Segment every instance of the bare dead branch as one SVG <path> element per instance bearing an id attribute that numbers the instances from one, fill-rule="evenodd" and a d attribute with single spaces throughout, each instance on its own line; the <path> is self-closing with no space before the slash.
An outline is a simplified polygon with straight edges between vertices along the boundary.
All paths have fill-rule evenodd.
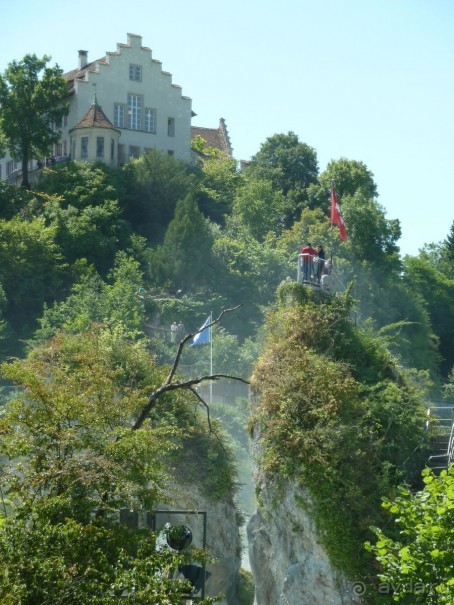
<path id="1" fill-rule="evenodd" d="M 150 412 L 155 406 L 157 399 L 167 392 L 183 389 L 190 390 L 193 386 L 209 380 L 218 380 L 224 378 L 239 381 L 249 385 L 249 381 L 242 378 L 226 374 L 214 374 L 212 375 L 206 375 L 168 384 L 167 382 L 162 385 L 151 394 L 146 405 L 142 409 L 135 423 L 132 428 L 132 430 L 136 430 L 140 428 Z"/>
<path id="2" fill-rule="evenodd" d="M 210 413 L 210 409 L 208 405 L 205 401 L 201 396 L 194 388 L 190 387 L 189 390 L 192 392 L 202 405 L 204 405 L 207 411 L 207 422 L 209 427 L 210 435 L 213 431 L 211 424 Z"/>
<path id="3" fill-rule="evenodd" d="M 210 409 L 208 405 L 205 401 L 195 389 L 191 388 L 190 387 L 191 392 L 195 395 L 201 404 L 205 406 L 207 413 L 207 420 L 210 431 L 210 434 L 213 433 L 217 439 L 222 449 L 227 456 L 227 452 L 223 445 L 222 441 L 216 431 L 212 429 L 210 417 Z"/>
<path id="4" fill-rule="evenodd" d="M 218 317 L 196 332 L 187 335 L 180 341 L 175 358 L 169 373 L 164 383 L 151 394 L 146 404 L 142 409 L 135 423 L 131 430 L 136 430 L 140 428 L 151 411 L 155 406 L 158 399 L 163 395 L 168 392 L 176 390 L 189 390 L 195 394 L 194 386 L 208 380 L 217 380 L 224 378 L 240 381 L 246 384 L 250 384 L 247 380 L 234 376 L 223 374 L 216 374 L 197 377 L 177 382 L 172 382 L 176 374 L 184 346 L 191 339 L 202 331 L 218 323 L 226 313 L 234 311 L 242 306 L 238 304 L 235 308 L 222 309 Z M 209 413 L 209 408 L 204 400 L 199 398 L 205 406 Z M 211 430 L 210 421 L 208 422 Z"/>

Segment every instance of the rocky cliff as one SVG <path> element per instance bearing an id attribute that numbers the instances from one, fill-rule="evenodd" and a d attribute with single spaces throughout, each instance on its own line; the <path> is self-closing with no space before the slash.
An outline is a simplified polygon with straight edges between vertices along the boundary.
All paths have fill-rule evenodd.
<path id="1" fill-rule="evenodd" d="M 348 582 L 345 577 L 333 568 L 325 551 L 319 542 L 315 526 L 305 504 L 311 506 L 310 496 L 307 491 L 290 482 L 276 490 L 276 486 L 269 484 L 263 478 L 258 486 L 260 493 L 260 506 L 250 520 L 247 528 L 250 562 L 256 585 L 256 605 L 355 605 L 362 602 L 355 593 L 362 591 L 362 585 Z"/>

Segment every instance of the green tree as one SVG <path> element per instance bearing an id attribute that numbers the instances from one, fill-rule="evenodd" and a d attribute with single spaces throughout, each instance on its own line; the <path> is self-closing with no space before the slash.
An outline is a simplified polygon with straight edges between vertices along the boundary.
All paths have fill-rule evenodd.
<path id="1" fill-rule="evenodd" d="M 419 250 L 419 257 L 426 260 L 435 270 L 442 273 L 446 277 L 450 279 L 454 279 L 454 221 L 446 238 L 443 242 L 427 244 Z"/>
<path id="2" fill-rule="evenodd" d="M 443 393 L 446 399 L 450 399 L 450 400 L 454 399 L 454 365 L 453 367 L 449 373 L 448 378 L 445 384 L 443 389 Z"/>
<path id="3" fill-rule="evenodd" d="M 450 231 L 447 236 L 445 242 L 444 241 L 448 254 L 449 259 L 454 265 L 454 220 L 451 226 Z"/>
<path id="4" fill-rule="evenodd" d="M 81 210 L 90 206 L 98 206 L 108 201 L 117 201 L 124 198 L 127 189 L 126 178 L 123 171 L 109 167 L 100 162 L 69 162 L 62 164 L 57 164 L 46 170 L 36 189 L 40 192 L 59 199 L 61 208 L 73 207 Z M 49 201 L 45 196 L 41 196 L 44 202 Z"/>
<path id="5" fill-rule="evenodd" d="M 372 173 L 363 162 L 342 158 L 339 160 L 331 160 L 328 164 L 324 172 L 320 174 L 318 182 L 310 185 L 308 189 L 308 206 L 311 208 L 319 208 L 323 210 L 325 214 L 329 214 L 330 210 L 330 196 L 331 186 L 334 185 L 338 197 L 341 201 L 344 196 L 353 196 L 357 193 L 368 199 L 372 199 L 377 197 L 377 187 L 374 181 Z"/>
<path id="6" fill-rule="evenodd" d="M 9 220 L 16 216 L 24 217 L 31 217 L 33 207 L 36 205 L 36 199 L 34 194 L 24 189 L 19 188 L 13 185 L 9 185 L 4 181 L 0 181 L 0 198 L 1 202 L 0 211 L 0 219 Z"/>
<path id="7" fill-rule="evenodd" d="M 404 282 L 407 288 L 411 291 L 413 296 L 420 296 L 429 315 L 432 328 L 439 341 L 439 352 L 442 357 L 440 366 L 442 375 L 446 378 L 454 363 L 454 353 L 452 345 L 454 337 L 454 280 L 446 278 L 444 274 L 436 270 L 426 258 L 406 257 L 404 264 Z"/>
<path id="8" fill-rule="evenodd" d="M 150 272 L 151 280 L 160 284 L 169 284 L 180 289 L 188 289 L 193 291 L 210 282 L 214 269 L 214 258 L 211 251 L 213 239 L 209 224 L 200 211 L 194 197 L 188 196 L 177 203 L 174 217 L 166 231 L 163 244 L 150 253 Z"/>
<path id="9" fill-rule="evenodd" d="M 131 229 L 128 223 L 124 220 L 118 199 L 124 194 L 124 178 L 121 171 L 111 169 L 100 163 L 70 162 L 63 166 L 47 170 L 44 178 L 40 181 L 36 195 L 42 202 L 36 211 L 45 218 L 47 224 L 56 228 L 56 240 L 60 246 L 66 261 L 72 266 L 79 259 L 85 259 L 91 264 L 104 276 L 112 266 L 116 252 L 120 249 L 126 249 L 130 243 Z"/>
<path id="10" fill-rule="evenodd" d="M 105 275 L 112 266 L 116 252 L 127 247 L 131 233 L 128 223 L 122 219 L 119 206 L 116 201 L 107 200 L 99 205 L 90 205 L 79 209 L 73 206 L 62 208 L 60 202 L 54 198 L 48 201 L 43 214 L 48 224 L 55 229 L 55 236 L 66 261 L 72 266 L 77 260 L 85 259 L 88 263 L 93 265 L 101 275 Z"/>
<path id="11" fill-rule="evenodd" d="M 307 199 L 307 190 L 309 186 L 317 181 L 318 171 L 317 155 L 314 149 L 306 144 L 301 142 L 295 133 L 291 132 L 285 134 L 276 134 L 266 140 L 262 145 L 258 153 L 253 156 L 246 172 L 256 178 L 269 180 L 275 189 L 282 192 L 291 202 L 293 206 L 293 212 L 289 219 L 288 228 L 297 217 Z"/>
<path id="12" fill-rule="evenodd" d="M 132 339 L 143 336 L 142 330 L 145 319 L 145 311 L 143 301 L 138 295 L 139 288 L 143 287 L 143 279 L 138 262 L 128 256 L 123 252 L 119 252 L 114 266 L 104 282 L 94 270 L 90 270 L 74 285 L 67 299 L 45 307 L 42 317 L 38 319 L 39 327 L 29 345 L 40 344 L 54 336 L 60 330 L 75 334 L 89 330 L 92 324 L 101 324 L 113 333 L 119 328 Z"/>
<path id="13" fill-rule="evenodd" d="M 384 500 L 383 507 L 394 516 L 397 532 L 391 528 L 386 530 L 375 528 L 377 539 L 373 545 L 369 541 L 366 546 L 375 556 L 381 569 L 378 591 L 384 594 L 392 595 L 393 602 L 411 605 L 421 604 L 430 605 L 454 605 L 454 579 L 453 575 L 454 561 L 454 468 L 452 464 L 449 469 L 436 476 L 428 469 L 423 472 L 424 490 L 414 493 L 409 488 L 401 488 L 396 498 Z"/>
<path id="14" fill-rule="evenodd" d="M 57 143 L 60 137 L 58 126 L 63 116 L 68 114 L 68 106 L 64 102 L 67 92 L 67 85 L 62 76 L 62 70 L 57 66 L 47 67 L 50 57 L 46 56 L 40 59 L 35 55 L 28 54 L 20 61 L 12 61 L 0 78 L 0 131 L 3 135 L 9 152 L 13 158 L 22 161 L 22 186 L 29 189 L 28 172 L 28 164 L 30 160 L 39 158 L 50 154 L 52 144 Z"/>
<path id="15" fill-rule="evenodd" d="M 55 228 L 46 227 L 43 219 L 34 219 L 30 221 L 26 221 L 15 218 L 9 221 L 0 220 L 0 282 L 3 286 L 8 301 L 6 315 L 16 327 L 23 329 L 30 326 L 41 311 L 44 303 L 52 300 L 57 297 L 64 273 L 61 251 L 55 240 Z"/>
<path id="16" fill-rule="evenodd" d="M 352 197 L 344 196 L 342 206 L 342 212 L 349 239 L 348 244 L 344 249 L 352 254 L 356 262 L 361 263 L 365 261 L 373 266 L 376 271 L 393 272 L 398 272 L 400 267 L 397 242 L 401 235 L 400 225 L 398 219 L 387 219 L 384 208 L 371 198 L 367 198 L 359 192 Z"/>
<path id="17" fill-rule="evenodd" d="M 193 414 L 178 397 L 168 393 L 162 407 L 155 407 L 154 420 L 131 429 L 131 421 L 140 414 L 154 389 L 163 382 L 165 370 L 157 368 L 145 349 L 132 342 L 119 331 L 113 334 L 100 329 L 75 335 L 60 334 L 31 353 L 28 359 L 2 365 L 3 376 L 18 385 L 18 391 L 7 404 L 0 420 L 0 442 L 2 487 L 0 494 L 0 602 L 20 605 L 71 604 L 78 605 L 113 605 L 120 602 L 136 605 L 168 603 L 178 605 L 188 585 L 171 578 L 183 557 L 156 550 L 154 537 L 146 531 L 128 529 L 118 525 L 118 509 L 151 510 L 158 501 L 166 501 L 167 470 L 173 466 L 168 462 L 183 435 L 174 419 L 179 414 L 184 422 Z"/>
<path id="18" fill-rule="evenodd" d="M 263 317 L 266 307 L 274 301 L 276 289 L 281 281 L 292 272 L 293 266 L 283 251 L 277 248 L 275 238 L 271 237 L 262 243 L 256 240 L 244 225 L 239 224 L 237 220 L 232 219 L 228 224 L 226 229 L 217 233 L 214 241 L 213 252 L 217 260 L 218 268 L 212 282 L 213 287 L 224 296 L 229 307 L 242 303 L 242 313 L 229 325 L 229 330 L 240 335 L 241 339 L 247 336 L 252 336 L 263 321 Z"/>
<path id="19" fill-rule="evenodd" d="M 334 185 L 337 195 L 342 199 L 345 195 L 354 196 L 357 192 L 366 198 L 376 198 L 378 194 L 376 185 L 373 174 L 362 161 L 350 160 L 344 158 L 337 160 L 331 160 L 328 164 L 324 172 L 320 174 L 319 181 L 324 190 L 329 193 L 332 184 Z"/>
<path id="20" fill-rule="evenodd" d="M 243 180 L 243 174 L 237 170 L 237 161 L 233 158 L 227 156 L 224 154 L 220 153 L 204 159 L 200 166 L 201 176 L 201 180 L 198 188 L 197 197 L 200 209 L 206 217 L 220 224 L 224 224 L 226 216 L 230 215 L 232 210 L 234 200 L 237 192 Z"/>
<path id="21" fill-rule="evenodd" d="M 454 279 L 454 261 L 450 258 L 450 254 L 448 240 L 442 241 L 444 242 L 425 244 L 419 251 L 418 257 L 430 264 L 432 268 L 439 272 L 449 279 Z"/>
<path id="22" fill-rule="evenodd" d="M 188 165 L 156 150 L 152 150 L 142 155 L 140 159 L 129 162 L 125 168 L 127 194 L 121 200 L 124 218 L 129 221 L 134 231 L 150 240 L 162 241 L 165 232 L 175 213 L 177 202 L 185 197 L 194 190 L 196 183 L 196 177 Z"/>
<path id="23" fill-rule="evenodd" d="M 244 186 L 239 190 L 235 200 L 233 211 L 235 215 L 239 218 L 240 222 L 246 226 L 250 232 L 258 241 L 262 241 L 269 232 L 279 236 L 293 211 L 292 205 L 287 197 L 279 190 L 275 189 L 271 181 L 263 179 L 248 178 L 245 182 Z"/>

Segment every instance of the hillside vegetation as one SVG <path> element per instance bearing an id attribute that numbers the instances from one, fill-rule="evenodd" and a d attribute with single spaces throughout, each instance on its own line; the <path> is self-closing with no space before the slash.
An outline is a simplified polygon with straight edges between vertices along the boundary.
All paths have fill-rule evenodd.
<path id="1" fill-rule="evenodd" d="M 259 440 L 261 453 L 259 467 L 276 485 L 276 507 L 279 507 L 279 483 L 290 479 L 309 489 L 313 502 L 309 512 L 315 517 L 321 539 L 333 563 L 351 578 L 374 576 L 373 566 L 362 546 L 371 536 L 369 526 L 381 526 L 385 521 L 380 504 L 382 496 L 391 497 L 402 482 L 417 486 L 420 472 L 427 458 L 424 423 L 426 416 L 424 378 L 402 368 L 384 346 L 382 340 L 367 330 L 355 327 L 351 313 L 352 301 L 350 294 L 324 296 L 318 291 L 312 292 L 302 285 L 284 283 L 279 290 L 281 305 L 267 317 L 268 332 L 267 343 L 254 372 L 252 384 L 257 396 L 250 425 Z"/>
<path id="2" fill-rule="evenodd" d="M 319 525 L 334 562 L 351 574 L 354 559 L 363 573 L 370 562 L 361 548 L 370 524 L 381 524 L 380 497 L 391 497 L 402 480 L 416 486 L 422 459 L 423 400 L 427 393 L 452 392 L 454 380 L 454 222 L 445 240 L 427 245 L 416 258 L 399 256 L 400 222 L 386 217 L 372 173 L 362 162 L 343 158 L 331 161 L 320 175 L 315 151 L 290 132 L 269 137 L 245 169 L 239 172 L 236 161 L 203 147 L 201 162 L 193 168 L 155 150 L 117 170 L 96 164 L 70 162 L 44 169 L 38 185 L 30 191 L 0 183 L 0 352 L 3 362 L 3 414 L 0 427 L 5 478 L 2 483 L 0 526 L 0 595 L 10 603 L 62 603 L 71 589 L 71 602 L 109 604 L 136 578 L 143 591 L 126 602 L 179 603 L 181 589 L 164 584 L 154 602 L 145 578 L 151 568 L 157 577 L 176 562 L 162 561 L 141 534 L 115 536 L 110 513 L 119 506 L 147 506 L 164 496 L 168 478 L 161 465 L 164 459 L 179 468 L 182 482 L 203 475 L 202 488 L 214 499 L 233 498 L 237 480 L 227 437 L 207 412 L 196 391 L 166 392 L 138 432 L 129 427 L 147 396 L 166 379 L 178 347 L 170 338 L 170 323 L 182 321 L 188 334 L 197 331 L 210 314 L 242 305 L 213 328 L 213 365 L 216 371 L 252 380 L 261 398 L 252 421 L 265 443 L 263 465 L 268 473 L 296 478 L 314 491 Z M 287 276 L 296 279 L 298 249 L 308 241 L 323 245 L 334 264 L 337 286 L 328 298 L 319 298 L 294 281 L 280 286 Z M 178 371 L 182 377 L 209 373 L 210 353 L 208 346 L 184 347 Z M 335 182 L 349 239 L 343 243 L 329 221 L 329 189 Z M 78 555 L 80 567 L 71 568 L 71 544 L 79 531 L 90 533 L 89 547 Z M 26 559 L 32 551 L 40 571 L 30 579 Z M 113 584 L 112 594 L 99 595 L 98 583 Z M 61 584 L 51 574 L 57 561 L 61 569 Z M 244 401 L 238 403 L 238 417 L 244 422 Z M 84 449 L 92 453 L 88 464 L 80 458 Z M 41 533 L 28 534 L 31 521 Z M 107 543 L 110 555 L 99 563 Z M 20 599 L 8 601 L 20 586 Z M 239 422 L 229 410 L 232 425 Z"/>

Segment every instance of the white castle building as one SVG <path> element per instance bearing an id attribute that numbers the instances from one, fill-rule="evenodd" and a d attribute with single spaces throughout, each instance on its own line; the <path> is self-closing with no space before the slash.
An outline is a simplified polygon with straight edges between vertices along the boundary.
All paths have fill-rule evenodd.
<path id="1" fill-rule="evenodd" d="M 100 161 L 118 168 L 132 158 L 137 158 L 148 150 L 157 149 L 187 163 L 192 161 L 191 138 L 197 134 L 211 135 L 209 144 L 232 156 L 232 150 L 225 123 L 222 117 L 217 130 L 190 126 L 193 115 L 191 98 L 182 95 L 182 87 L 172 83 L 172 74 L 162 70 L 162 63 L 152 57 L 152 51 L 142 45 L 142 37 L 134 34 L 127 34 L 127 44 L 117 43 L 117 51 L 107 52 L 105 56 L 92 62 L 88 61 L 88 51 L 79 50 L 78 67 L 63 75 L 68 84 L 69 113 L 57 127 L 61 130 L 61 138 L 48 161 L 57 161 L 69 158 L 79 161 Z M 0 178 L 12 180 L 20 173 L 20 164 L 7 156 L 0 159 Z M 33 159 L 30 164 L 30 173 L 42 165 Z"/>

